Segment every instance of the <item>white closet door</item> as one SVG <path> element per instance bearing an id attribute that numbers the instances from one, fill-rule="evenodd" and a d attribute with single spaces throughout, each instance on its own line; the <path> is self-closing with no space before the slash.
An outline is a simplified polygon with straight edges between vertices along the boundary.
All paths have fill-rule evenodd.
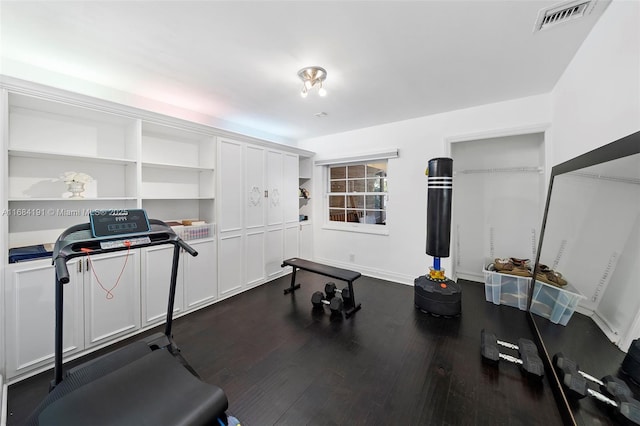
<path id="1" fill-rule="evenodd" d="M 283 153 L 274 151 L 267 151 L 267 188 L 268 192 L 267 205 L 267 225 L 272 226 L 282 224 L 284 217 L 283 203 L 285 203 L 285 194 L 283 190 Z"/>
<path id="2" fill-rule="evenodd" d="M 246 273 L 245 278 L 247 287 L 252 287 L 265 281 L 265 240 L 266 206 L 269 199 L 265 197 L 266 184 L 265 179 L 265 149 L 257 146 L 247 145 L 245 153 L 245 194 L 246 198 L 245 209 L 245 226 L 246 230 L 245 241 L 245 257 Z"/>
<path id="3" fill-rule="evenodd" d="M 218 196 L 219 216 L 218 220 L 220 233 L 241 229 L 243 225 L 242 222 L 242 207 L 244 203 L 244 193 L 242 189 L 242 144 L 234 141 L 221 139 L 219 146 L 220 151 L 219 156 L 218 174 L 219 181 Z"/>
<path id="4" fill-rule="evenodd" d="M 266 272 L 268 277 L 272 277 L 282 271 L 281 266 L 284 254 L 284 229 L 280 227 L 269 229 L 266 234 Z"/>
<path id="5" fill-rule="evenodd" d="M 284 221 L 289 224 L 291 224 L 299 222 L 299 162 L 298 155 L 286 153 L 288 154 L 284 154 L 283 177 L 283 184 L 284 188 L 283 195 Z"/>
<path id="6" fill-rule="evenodd" d="M 245 206 L 246 228 L 249 229 L 265 226 L 265 206 L 267 199 L 265 195 L 265 159 L 264 149 L 256 146 L 247 145 L 246 149 L 245 158 L 245 186 L 246 190 L 243 194 L 246 198 Z"/>
<path id="7" fill-rule="evenodd" d="M 218 268 L 219 280 L 219 291 L 220 297 L 227 296 L 239 291 L 242 287 L 242 263 L 243 254 L 242 235 L 231 233 L 227 236 L 220 236 L 219 243 L 219 264 Z"/>

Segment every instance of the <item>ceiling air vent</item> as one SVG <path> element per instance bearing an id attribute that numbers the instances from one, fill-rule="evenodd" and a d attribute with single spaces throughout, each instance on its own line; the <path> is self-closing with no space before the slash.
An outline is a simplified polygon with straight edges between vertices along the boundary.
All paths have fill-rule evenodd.
<path id="1" fill-rule="evenodd" d="M 534 31 L 539 31 L 545 29 L 550 28 L 559 24 L 583 17 L 590 13 L 596 1 L 596 0 L 575 0 L 573 1 L 560 3 L 548 8 L 539 11 Z"/>

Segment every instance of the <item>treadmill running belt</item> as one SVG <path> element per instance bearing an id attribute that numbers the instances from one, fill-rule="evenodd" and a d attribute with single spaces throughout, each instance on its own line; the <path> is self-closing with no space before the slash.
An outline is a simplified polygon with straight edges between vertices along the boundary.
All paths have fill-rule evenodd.
<path id="1" fill-rule="evenodd" d="M 80 425 L 165 425 L 170 426 L 212 424 L 228 407 L 228 401 L 222 389 L 203 382 L 194 376 L 185 368 L 166 349 L 158 349 L 133 362 L 79 388 L 51 404 L 40 413 L 39 425 L 63 425 L 67 426 Z"/>

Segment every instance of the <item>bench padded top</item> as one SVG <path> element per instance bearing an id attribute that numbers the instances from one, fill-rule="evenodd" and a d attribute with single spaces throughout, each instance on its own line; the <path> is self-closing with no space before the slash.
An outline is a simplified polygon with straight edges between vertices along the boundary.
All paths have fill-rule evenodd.
<path id="1" fill-rule="evenodd" d="M 308 260 L 297 258 L 292 258 L 283 261 L 283 266 L 292 266 L 307 271 L 316 273 L 340 280 L 351 282 L 360 277 L 362 273 L 321 264 Z"/>

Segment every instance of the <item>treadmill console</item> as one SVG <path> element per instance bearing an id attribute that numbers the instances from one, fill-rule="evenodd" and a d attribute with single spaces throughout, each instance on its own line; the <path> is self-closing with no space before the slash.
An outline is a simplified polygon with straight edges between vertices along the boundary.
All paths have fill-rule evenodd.
<path id="1" fill-rule="evenodd" d="M 92 210 L 89 215 L 92 235 L 95 238 L 99 238 L 125 236 L 147 233 L 151 230 L 146 213 L 144 209 L 124 209 L 120 210 Z"/>

